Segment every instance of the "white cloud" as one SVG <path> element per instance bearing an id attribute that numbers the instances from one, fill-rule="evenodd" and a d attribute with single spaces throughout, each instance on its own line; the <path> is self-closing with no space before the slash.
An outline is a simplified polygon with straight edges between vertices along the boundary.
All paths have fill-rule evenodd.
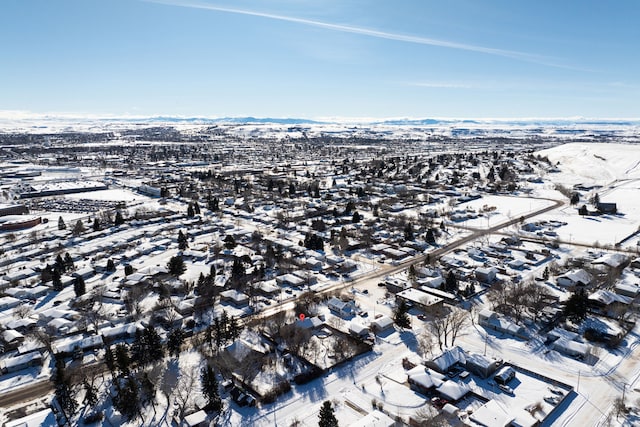
<path id="1" fill-rule="evenodd" d="M 480 86 L 467 83 L 453 82 L 414 82 L 408 84 L 411 86 L 433 88 L 460 89 L 477 89 L 481 88 Z"/>

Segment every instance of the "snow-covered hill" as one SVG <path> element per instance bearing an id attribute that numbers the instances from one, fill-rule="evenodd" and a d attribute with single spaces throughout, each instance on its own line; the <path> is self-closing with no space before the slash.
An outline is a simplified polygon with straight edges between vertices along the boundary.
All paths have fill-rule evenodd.
<path id="1" fill-rule="evenodd" d="M 539 151 L 539 155 L 548 158 L 561 172 L 551 174 L 547 177 L 554 182 L 568 184 L 605 185 L 617 180 L 634 179 L 640 179 L 640 145 L 630 144 L 596 143 L 569 143 Z"/>

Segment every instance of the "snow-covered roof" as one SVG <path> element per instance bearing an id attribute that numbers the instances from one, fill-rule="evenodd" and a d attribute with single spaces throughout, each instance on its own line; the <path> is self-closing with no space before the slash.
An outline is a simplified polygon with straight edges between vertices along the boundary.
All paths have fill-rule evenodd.
<path id="1" fill-rule="evenodd" d="M 184 423 L 189 427 L 195 426 L 205 422 L 207 418 L 207 413 L 203 410 L 201 410 L 189 415 L 184 418 Z"/>
<path id="2" fill-rule="evenodd" d="M 412 382 L 419 385 L 425 389 L 428 389 L 432 387 L 437 387 L 442 384 L 442 380 L 440 375 L 435 376 L 436 373 L 427 369 L 422 365 L 418 365 L 408 371 L 407 370 L 408 379 Z"/>
<path id="3" fill-rule="evenodd" d="M 443 301 L 443 299 L 437 296 L 427 293 L 415 288 L 408 288 L 398 293 L 397 297 L 403 298 L 409 301 L 425 306 L 431 306 L 439 303 Z"/>
<path id="4" fill-rule="evenodd" d="M 631 303 L 633 300 L 632 298 L 609 291 L 604 289 L 600 289 L 589 295 L 588 299 L 592 301 L 596 301 L 601 303 L 605 305 L 609 305 L 613 303 L 619 303 L 627 305 Z"/>
<path id="5" fill-rule="evenodd" d="M 364 334 L 368 333 L 368 328 L 357 321 L 351 321 L 349 324 L 349 331 L 357 335 Z"/>
<path id="6" fill-rule="evenodd" d="M 8 329 L 2 333 L 2 338 L 4 342 L 9 343 L 10 343 L 17 340 L 24 339 L 24 336 L 20 333 L 14 330 L 10 329 Z"/>
<path id="7" fill-rule="evenodd" d="M 395 425 L 395 422 L 385 414 L 377 410 L 374 410 L 367 415 L 356 422 L 349 425 L 349 427 L 391 427 Z"/>
<path id="8" fill-rule="evenodd" d="M 625 264 L 629 261 L 629 256 L 619 253 L 608 253 L 596 259 L 591 262 L 593 264 L 597 264 L 606 265 L 613 268 L 618 268 Z"/>
<path id="9" fill-rule="evenodd" d="M 465 363 L 466 359 L 465 353 L 463 349 L 457 346 L 456 346 L 445 351 L 440 355 L 435 358 L 429 362 L 430 366 L 435 366 L 441 372 L 446 372 L 453 366 L 457 363 Z"/>
<path id="10" fill-rule="evenodd" d="M 490 400 L 476 410 L 470 415 L 470 419 L 481 426 L 492 427 L 505 427 L 509 425 L 514 418 L 501 406 L 494 400 Z"/>
<path id="11" fill-rule="evenodd" d="M 585 356 L 589 354 L 590 350 L 590 346 L 584 343 L 579 342 L 571 340 L 564 338 L 560 338 L 552 344 L 553 349 L 565 353 Z"/>
<path id="12" fill-rule="evenodd" d="M 98 335 L 93 335 L 85 338 L 79 337 L 73 337 L 67 338 L 57 341 L 53 345 L 54 353 L 69 353 L 73 352 L 76 348 L 84 350 L 85 349 L 101 346 L 103 343 L 102 336 Z"/>
<path id="13" fill-rule="evenodd" d="M 393 325 L 393 320 L 388 316 L 382 315 L 371 322 L 372 327 L 374 327 L 379 330 L 383 330 Z"/>
<path id="14" fill-rule="evenodd" d="M 558 277 L 558 281 L 557 281 L 559 285 L 563 285 L 564 281 L 568 281 L 573 284 L 577 284 L 579 283 L 585 285 L 591 283 L 592 277 L 588 272 L 583 269 L 579 269 L 577 270 L 573 270 L 562 275 Z"/>
<path id="15" fill-rule="evenodd" d="M 452 401 L 456 401 L 460 399 L 466 395 L 470 390 L 470 389 L 466 384 L 462 383 L 458 383 L 450 380 L 446 380 L 437 388 L 438 392 L 444 397 Z"/>

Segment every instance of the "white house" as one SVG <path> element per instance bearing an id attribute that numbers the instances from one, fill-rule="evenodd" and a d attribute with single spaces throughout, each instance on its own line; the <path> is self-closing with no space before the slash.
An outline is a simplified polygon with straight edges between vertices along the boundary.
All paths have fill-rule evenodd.
<path id="1" fill-rule="evenodd" d="M 562 275 L 557 277 L 556 281 L 559 286 L 567 287 L 576 286 L 585 286 L 590 284 L 592 280 L 592 276 L 588 272 L 583 269 L 579 269 L 577 270 L 573 270 Z"/>
<path id="2" fill-rule="evenodd" d="M 329 300 L 327 304 L 330 311 L 334 314 L 342 318 L 347 318 L 355 315 L 357 310 L 355 304 L 350 301 L 344 302 L 337 298 L 334 297 Z"/>

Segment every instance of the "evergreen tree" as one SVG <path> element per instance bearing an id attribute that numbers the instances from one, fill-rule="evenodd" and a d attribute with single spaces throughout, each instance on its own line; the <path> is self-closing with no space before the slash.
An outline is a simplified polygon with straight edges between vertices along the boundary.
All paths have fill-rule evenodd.
<path id="1" fill-rule="evenodd" d="M 338 422 L 335 416 L 334 409 L 330 401 L 325 401 L 322 406 L 319 413 L 319 427 L 338 427 Z"/>
<path id="2" fill-rule="evenodd" d="M 124 272 L 125 276 L 127 276 L 133 274 L 134 270 L 133 266 L 129 264 L 126 264 L 124 267 Z"/>
<path id="3" fill-rule="evenodd" d="M 353 214 L 352 218 L 352 222 L 355 223 L 359 223 L 361 219 L 361 216 L 356 210 Z"/>
<path id="4" fill-rule="evenodd" d="M 414 240 L 414 233 L 412 224 L 408 222 L 405 226 L 403 232 L 404 230 L 404 238 L 407 242 L 408 241 Z"/>
<path id="5" fill-rule="evenodd" d="M 400 299 L 394 310 L 393 314 L 393 318 L 394 322 L 399 328 L 403 329 L 411 327 L 411 323 L 410 319 L 408 315 L 409 307 L 403 299 Z"/>
<path id="6" fill-rule="evenodd" d="M 74 290 L 76 297 L 79 297 L 85 294 L 86 290 L 85 282 L 83 278 L 81 276 L 77 276 L 74 282 Z"/>
<path id="7" fill-rule="evenodd" d="M 63 216 L 59 216 L 58 223 L 58 229 L 61 230 L 65 230 L 67 227 L 65 222 L 62 217 Z"/>
<path id="8" fill-rule="evenodd" d="M 77 236 L 76 237 L 80 235 L 86 230 L 84 225 L 80 219 L 75 223 L 75 225 L 72 231 L 73 236 Z"/>
<path id="9" fill-rule="evenodd" d="M 113 259 L 110 259 L 107 261 L 106 270 L 110 272 L 114 272 L 116 269 L 115 263 L 114 263 Z"/>
<path id="10" fill-rule="evenodd" d="M 170 354 L 174 356 L 179 356 L 184 339 L 184 333 L 182 329 L 176 328 L 169 333 L 167 345 Z"/>
<path id="11" fill-rule="evenodd" d="M 145 328 L 136 332 L 132 349 L 133 358 L 138 361 L 142 366 L 161 359 L 164 357 L 164 349 L 159 335 L 153 326 L 150 325 Z"/>
<path id="12" fill-rule="evenodd" d="M 188 248 L 188 239 L 186 235 L 180 229 L 177 240 L 178 242 L 178 246 L 180 250 L 184 250 Z"/>
<path id="13" fill-rule="evenodd" d="M 97 218 L 95 218 L 93 222 L 93 226 L 92 227 L 94 231 L 99 231 L 101 229 L 101 225 L 99 219 Z"/>
<path id="14" fill-rule="evenodd" d="M 195 216 L 195 213 L 193 205 L 190 203 L 188 206 L 187 213 L 187 217 L 191 217 L 190 218 Z"/>
<path id="15" fill-rule="evenodd" d="M 117 395 L 113 397 L 114 407 L 129 421 L 133 420 L 140 415 L 140 404 L 138 390 L 138 386 L 133 376 L 129 376 L 124 382 L 125 382 L 123 386 L 117 388 Z"/>
<path id="16" fill-rule="evenodd" d="M 45 283 L 51 281 L 53 276 L 53 270 L 51 266 L 47 264 L 45 268 L 42 269 L 41 274 L 41 279 L 42 283 Z"/>
<path id="17" fill-rule="evenodd" d="M 240 258 L 236 257 L 233 262 L 231 273 L 231 279 L 234 283 L 238 283 L 239 282 L 244 278 L 246 274 L 246 270 L 244 265 Z"/>
<path id="18" fill-rule="evenodd" d="M 227 335 L 229 340 L 234 341 L 239 336 L 241 332 L 241 328 L 239 327 L 237 319 L 235 316 L 231 316 L 228 323 L 227 330 L 228 330 Z"/>
<path id="19" fill-rule="evenodd" d="M 106 345 L 105 352 L 105 363 L 112 375 L 114 374 L 116 366 L 115 360 L 115 356 L 112 349 L 110 345 Z"/>
<path id="20" fill-rule="evenodd" d="M 353 201 L 349 201 L 346 206 L 344 214 L 347 215 L 351 214 L 351 212 L 355 209 L 355 205 Z"/>
<path id="21" fill-rule="evenodd" d="M 65 364 L 63 359 L 57 357 L 55 365 L 55 372 L 53 378 L 55 389 L 55 396 L 67 420 L 70 420 L 75 413 L 78 405 L 73 394 L 70 379 L 65 370 Z"/>
<path id="22" fill-rule="evenodd" d="M 131 361 L 128 349 L 126 345 L 121 343 L 116 345 L 115 356 L 115 360 L 118 368 L 123 374 L 128 375 L 130 368 Z"/>
<path id="23" fill-rule="evenodd" d="M 458 291 L 458 280 L 453 271 L 449 271 L 445 283 L 445 287 L 448 292 L 450 292 L 454 293 Z"/>
<path id="24" fill-rule="evenodd" d="M 564 313 L 566 317 L 575 322 L 583 321 L 586 318 L 588 310 L 588 297 L 583 288 L 579 290 L 571 295 L 567 301 L 564 309 Z"/>
<path id="25" fill-rule="evenodd" d="M 53 268 L 52 281 L 52 285 L 54 290 L 57 291 L 62 291 L 64 287 L 62 282 L 61 279 L 61 274 L 58 269 Z"/>
<path id="26" fill-rule="evenodd" d="M 234 237 L 230 235 L 227 235 L 224 240 L 225 243 L 224 244 L 227 249 L 231 250 L 236 247 L 236 242 Z"/>
<path id="27" fill-rule="evenodd" d="M 57 272 L 64 273 L 66 270 L 66 265 L 61 255 L 59 254 L 58 254 L 55 261 L 54 268 L 59 271 Z"/>
<path id="28" fill-rule="evenodd" d="M 73 269 L 74 267 L 74 263 L 69 253 L 65 253 L 64 260 L 63 260 L 65 271 L 68 271 Z"/>
<path id="29" fill-rule="evenodd" d="M 197 201 L 195 201 L 193 205 L 194 207 L 194 211 L 196 215 L 200 215 L 201 214 L 201 210 L 199 205 Z"/>
<path id="30" fill-rule="evenodd" d="M 209 205 L 209 209 L 213 212 L 215 212 L 219 211 L 219 199 L 216 197 L 214 197 L 211 201 Z"/>
<path id="31" fill-rule="evenodd" d="M 122 214 L 120 210 L 117 210 L 115 215 L 114 224 L 117 226 L 124 224 L 125 221 Z"/>
<path id="32" fill-rule="evenodd" d="M 209 410 L 217 413 L 221 411 L 222 407 L 222 401 L 220 397 L 218 384 L 215 372 L 211 366 L 209 365 L 202 368 L 201 375 L 202 391 L 207 401 L 207 406 Z"/>
<path id="33" fill-rule="evenodd" d="M 434 232 L 432 228 L 429 228 L 426 234 L 426 242 L 430 244 L 430 245 L 434 245 L 436 242 L 435 236 Z"/>
<path id="34" fill-rule="evenodd" d="M 168 263 L 167 266 L 169 273 L 175 276 L 179 276 L 186 271 L 186 266 L 183 259 L 181 255 L 176 255 L 171 258 Z"/>

